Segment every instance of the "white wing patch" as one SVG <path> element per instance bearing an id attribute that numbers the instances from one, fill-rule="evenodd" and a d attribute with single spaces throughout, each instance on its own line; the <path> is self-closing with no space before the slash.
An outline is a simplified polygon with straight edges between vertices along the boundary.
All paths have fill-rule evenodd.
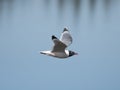
<path id="1" fill-rule="evenodd" d="M 61 33 L 60 41 L 62 42 L 67 46 L 69 46 L 72 42 L 72 37 L 67 29 L 68 28 L 64 28 L 62 35 Z"/>

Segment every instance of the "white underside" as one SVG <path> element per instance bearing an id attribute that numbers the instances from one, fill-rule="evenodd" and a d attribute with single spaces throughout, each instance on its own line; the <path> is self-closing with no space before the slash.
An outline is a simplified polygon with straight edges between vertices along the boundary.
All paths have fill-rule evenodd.
<path id="1" fill-rule="evenodd" d="M 46 51 L 42 51 L 39 53 L 43 54 L 55 57 L 60 58 L 66 58 L 70 55 L 69 54 L 68 50 L 65 50 L 65 52 L 56 52 Z"/>

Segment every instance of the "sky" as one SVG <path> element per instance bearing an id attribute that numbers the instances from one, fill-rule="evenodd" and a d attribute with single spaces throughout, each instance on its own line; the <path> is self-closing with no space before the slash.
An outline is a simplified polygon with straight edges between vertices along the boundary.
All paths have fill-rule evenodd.
<path id="1" fill-rule="evenodd" d="M 0 90 L 89 90 L 119 90 L 120 88 L 120 69 L 120 39 L 119 41 L 120 35 L 120 28 L 119 24 L 120 22 L 120 0 L 73 0 L 69 1 L 65 0 L 23 0 L 25 1 L 19 0 L 0 0 Z M 49 50 L 52 48 L 53 44 L 51 37 L 53 34 L 59 38 L 62 32 L 64 27 L 68 27 L 69 30 L 73 38 L 73 42 L 67 49 L 77 52 L 79 55 L 64 59 L 53 58 L 53 57 L 42 55 L 38 52 L 44 50 Z"/>

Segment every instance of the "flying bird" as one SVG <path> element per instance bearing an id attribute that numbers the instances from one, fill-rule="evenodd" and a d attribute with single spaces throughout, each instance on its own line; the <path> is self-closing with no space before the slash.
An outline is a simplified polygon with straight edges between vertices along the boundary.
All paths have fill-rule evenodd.
<path id="1" fill-rule="evenodd" d="M 52 40 L 54 44 L 53 48 L 51 49 L 53 50 L 44 51 L 40 51 L 41 54 L 45 54 L 46 55 L 55 57 L 60 58 L 66 58 L 70 57 L 74 55 L 77 55 L 77 53 L 73 51 L 65 49 L 72 43 L 72 35 L 71 37 L 70 33 L 67 28 L 64 28 L 64 29 L 60 37 L 60 39 L 59 39 L 54 35 L 52 35 Z"/>

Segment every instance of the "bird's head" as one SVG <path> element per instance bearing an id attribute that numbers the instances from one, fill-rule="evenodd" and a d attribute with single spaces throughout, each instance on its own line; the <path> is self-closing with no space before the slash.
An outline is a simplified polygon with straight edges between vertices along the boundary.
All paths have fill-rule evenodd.
<path id="1" fill-rule="evenodd" d="M 69 50 L 69 57 L 74 56 L 72 55 L 77 55 L 79 54 L 73 51 Z"/>

